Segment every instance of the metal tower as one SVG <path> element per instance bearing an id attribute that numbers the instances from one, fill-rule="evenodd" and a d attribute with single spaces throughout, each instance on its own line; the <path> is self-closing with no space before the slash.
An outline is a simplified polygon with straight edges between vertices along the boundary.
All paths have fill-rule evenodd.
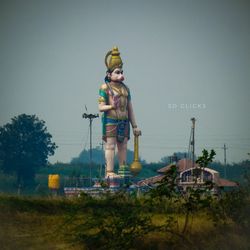
<path id="1" fill-rule="evenodd" d="M 90 185 L 91 187 L 92 175 L 92 164 L 93 166 L 92 157 L 92 125 L 93 119 L 98 118 L 99 116 L 99 114 L 89 114 L 85 113 L 81 116 L 85 119 L 89 119 L 90 133 L 90 152 L 89 150 L 90 154 L 90 170 L 89 168 L 90 174 Z"/>
<path id="2" fill-rule="evenodd" d="M 192 163 L 192 168 L 194 168 L 195 164 L 195 124 L 196 120 L 194 117 L 192 118 L 191 119 L 192 124 L 191 129 L 189 142 L 188 153 L 188 159 L 191 159 Z M 189 165 L 188 167 L 190 167 Z"/>

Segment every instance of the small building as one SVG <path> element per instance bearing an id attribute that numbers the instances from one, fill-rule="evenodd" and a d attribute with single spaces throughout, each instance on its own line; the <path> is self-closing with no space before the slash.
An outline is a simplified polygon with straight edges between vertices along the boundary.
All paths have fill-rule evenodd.
<path id="1" fill-rule="evenodd" d="M 196 184 L 203 185 L 208 181 L 214 182 L 214 187 L 213 192 L 217 192 L 219 188 L 224 187 L 235 187 L 239 185 L 232 181 L 225 179 L 220 178 L 219 172 L 214 170 L 210 168 L 202 168 L 196 163 L 193 164 L 192 160 L 185 158 L 180 160 L 176 164 L 177 169 L 178 173 L 178 186 L 185 192 L 188 187 L 192 187 Z M 158 170 L 159 175 L 155 176 L 140 181 L 136 184 L 141 187 L 144 186 L 154 186 L 164 178 L 166 172 L 169 171 L 174 164 L 170 164 Z"/>

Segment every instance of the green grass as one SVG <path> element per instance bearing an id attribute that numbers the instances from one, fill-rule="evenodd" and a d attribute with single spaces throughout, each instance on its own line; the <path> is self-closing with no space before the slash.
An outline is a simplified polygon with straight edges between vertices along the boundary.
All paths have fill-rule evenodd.
<path id="1" fill-rule="evenodd" d="M 48 249 L 60 249 L 77 250 L 84 249 L 84 245 L 77 244 L 72 245 L 73 239 L 71 233 L 72 223 L 67 221 L 72 213 L 72 211 L 77 211 L 80 202 L 76 200 L 69 200 L 58 197 L 52 198 L 23 197 L 0 195 L 0 241 L 1 249 L 5 250 Z M 145 234 L 143 237 L 136 240 L 135 249 L 215 249 L 249 249 L 250 244 L 249 233 L 249 228 L 243 228 L 236 224 L 230 221 L 224 225 L 215 226 L 205 213 L 200 213 L 193 217 L 189 225 L 187 237 L 183 237 L 166 232 L 154 232 L 149 234 Z M 88 218 L 88 215 L 93 213 L 97 204 L 92 200 L 88 208 L 80 213 L 77 220 L 73 223 L 80 223 Z M 166 215 L 157 213 L 150 214 L 154 225 L 163 225 Z M 181 231 L 184 223 L 184 215 L 173 214 L 173 219 L 178 221 L 174 229 L 176 232 Z M 93 228 L 93 230 L 98 230 L 98 228 Z"/>
<path id="2" fill-rule="evenodd" d="M 65 213 L 67 213 L 67 209 L 68 203 L 64 204 L 65 202 L 48 200 L 34 200 L 29 198 L 21 199 L 14 197 L 1 197 L 0 212 L 0 235 L 1 249 L 6 250 L 13 250 L 17 249 L 21 250 L 34 249 L 67 249 L 72 250 L 81 248 L 76 248 L 64 240 L 64 236 L 59 229 L 65 220 Z"/>

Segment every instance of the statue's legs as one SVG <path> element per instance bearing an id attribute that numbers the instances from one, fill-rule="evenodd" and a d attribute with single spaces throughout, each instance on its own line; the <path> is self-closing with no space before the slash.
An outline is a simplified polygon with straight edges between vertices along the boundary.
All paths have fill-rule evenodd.
<path id="1" fill-rule="evenodd" d="M 122 166 L 120 165 L 124 165 L 126 164 L 127 152 L 127 143 L 128 139 L 125 137 L 123 142 L 117 142 L 118 152 L 119 165 Z"/>
<path id="2" fill-rule="evenodd" d="M 107 140 L 105 146 L 105 150 L 106 168 L 106 177 L 110 176 L 114 176 L 114 158 L 115 154 L 116 138 L 112 137 L 107 137 Z"/>
<path id="3" fill-rule="evenodd" d="M 122 143 L 117 141 L 115 137 L 107 137 L 107 140 L 105 146 L 105 150 L 106 168 L 106 177 L 119 177 L 119 175 L 115 174 L 114 171 L 114 166 L 115 148 L 117 144 L 118 152 L 119 166 L 126 164 L 127 148 L 127 143 L 128 139 L 126 137 Z"/>

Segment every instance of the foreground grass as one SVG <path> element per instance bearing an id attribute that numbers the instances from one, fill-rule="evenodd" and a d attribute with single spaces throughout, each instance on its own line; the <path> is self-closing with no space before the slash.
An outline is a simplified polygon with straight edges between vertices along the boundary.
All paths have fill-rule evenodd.
<path id="1" fill-rule="evenodd" d="M 70 249 L 68 250 L 80 249 L 72 246 L 64 240 L 64 235 L 59 231 L 60 227 L 65 221 L 65 215 L 69 208 L 70 203 L 68 201 L 64 201 L 60 199 L 56 200 L 48 199 L 21 198 L 8 196 L 0 196 L 0 241 L 1 249 L 6 250 L 18 249 L 22 250 L 31 249 Z"/>
<path id="2" fill-rule="evenodd" d="M 84 244 L 72 244 L 74 235 L 70 235 L 76 223 L 85 220 L 95 207 L 95 202 L 85 211 L 82 211 L 77 220 L 71 221 L 67 221 L 78 207 L 78 200 L 68 200 L 61 198 L 27 198 L 0 195 L 0 241 L 1 249 L 5 250 L 24 249 L 49 249 L 66 249 L 70 250 L 87 249 Z M 165 232 L 155 232 L 147 234 L 140 238 L 136 239 L 135 249 L 216 249 L 249 249 L 250 243 L 249 234 L 249 229 L 241 227 L 232 222 L 215 227 L 212 221 L 204 214 L 198 214 L 192 218 L 188 230 L 188 236 L 184 237 Z M 153 213 L 151 215 L 153 225 L 161 226 L 164 222 L 165 214 Z M 175 226 L 176 232 L 181 231 L 184 221 L 184 216 L 178 215 L 173 215 L 173 220 L 177 219 L 178 223 Z M 93 228 L 93 231 L 98 230 L 98 228 Z"/>

